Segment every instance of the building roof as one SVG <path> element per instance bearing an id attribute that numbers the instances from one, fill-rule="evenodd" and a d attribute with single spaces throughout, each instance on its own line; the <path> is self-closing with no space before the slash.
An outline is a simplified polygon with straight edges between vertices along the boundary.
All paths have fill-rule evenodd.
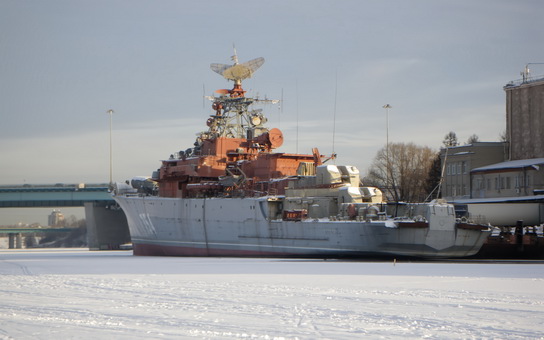
<path id="1" fill-rule="evenodd" d="M 477 172 L 498 170 L 511 169 L 518 169 L 523 168 L 532 167 L 538 170 L 540 165 L 544 165 L 544 158 L 534 158 L 532 159 L 525 159 L 519 160 L 509 161 L 498 163 L 493 164 L 477 168 L 471 170 L 471 172 Z"/>
<path id="2" fill-rule="evenodd" d="M 470 144 L 466 144 L 453 146 L 448 146 L 447 149 L 452 150 L 459 149 L 463 149 L 475 147 L 490 146 L 490 147 L 503 146 L 504 142 L 483 142 L 477 141 L 479 142 L 474 142 Z M 443 149 L 445 148 L 440 148 Z"/>
<path id="3" fill-rule="evenodd" d="M 536 202 L 544 202 L 544 195 L 535 195 L 531 196 L 527 196 L 505 197 L 483 198 L 461 199 L 450 200 L 449 203 L 456 204 L 472 204 L 495 203 L 513 203 Z"/>
<path id="4" fill-rule="evenodd" d="M 540 75 L 540 76 L 533 77 L 529 77 L 526 79 L 521 79 L 509 82 L 509 83 L 502 88 L 505 90 L 512 90 L 512 89 L 520 87 L 524 85 L 539 85 L 544 84 L 544 75 Z"/>

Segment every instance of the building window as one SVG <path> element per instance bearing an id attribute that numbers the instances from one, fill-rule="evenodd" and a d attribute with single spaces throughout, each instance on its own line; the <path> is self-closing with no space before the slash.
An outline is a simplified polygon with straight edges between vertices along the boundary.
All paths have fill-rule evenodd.
<path id="1" fill-rule="evenodd" d="M 506 189 L 510 189 L 511 187 L 511 182 L 510 177 L 506 177 Z"/>
<path id="2" fill-rule="evenodd" d="M 451 173 L 451 166 L 449 163 L 447 166 L 447 175 L 450 175 Z"/>
<path id="3" fill-rule="evenodd" d="M 487 181 L 487 190 L 491 190 L 491 179 L 488 178 Z"/>
<path id="4" fill-rule="evenodd" d="M 529 178 L 528 174 L 527 176 L 521 175 L 517 175 L 515 178 L 515 187 L 518 188 L 522 188 L 528 185 Z"/>
<path id="5" fill-rule="evenodd" d="M 463 174 L 467 174 L 467 165 L 465 161 L 462 162 Z"/>
<path id="6" fill-rule="evenodd" d="M 482 183 L 482 179 L 481 178 L 477 178 L 475 181 L 475 186 L 476 190 L 479 190 L 483 189 Z"/>
<path id="7" fill-rule="evenodd" d="M 458 163 L 457 166 L 457 174 L 462 174 L 461 163 Z"/>

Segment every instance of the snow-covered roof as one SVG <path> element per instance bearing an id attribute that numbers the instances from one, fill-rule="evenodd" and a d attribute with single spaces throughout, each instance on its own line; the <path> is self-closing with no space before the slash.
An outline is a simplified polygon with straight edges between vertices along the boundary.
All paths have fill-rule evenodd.
<path id="1" fill-rule="evenodd" d="M 451 146 L 445 147 L 449 150 L 461 149 L 466 148 L 474 147 L 479 146 L 477 147 L 484 146 L 488 146 L 492 147 L 497 146 L 501 146 L 505 143 L 503 142 L 474 142 L 470 144 L 462 144 L 454 146 Z M 441 149 L 444 149 L 444 147 L 441 147 Z"/>
<path id="2" fill-rule="evenodd" d="M 544 201 L 544 195 L 534 195 L 532 196 L 526 196 L 504 197 L 482 198 L 462 199 L 458 199 L 450 201 L 448 203 L 457 204 L 470 204 L 487 203 L 491 203 L 524 202 L 533 201 L 540 202 Z"/>
<path id="3" fill-rule="evenodd" d="M 468 151 L 463 151 L 465 152 L 460 152 L 452 154 L 452 156 L 457 155 L 473 154 L 474 154 L 474 152 Z"/>
<path id="4" fill-rule="evenodd" d="M 516 169 L 529 167 L 533 167 L 538 170 L 538 166 L 544 164 L 544 158 L 535 158 L 531 159 L 528 159 L 509 161 L 498 163 L 493 164 L 477 168 L 471 170 L 471 172 L 477 172 L 495 170 L 512 169 Z"/>

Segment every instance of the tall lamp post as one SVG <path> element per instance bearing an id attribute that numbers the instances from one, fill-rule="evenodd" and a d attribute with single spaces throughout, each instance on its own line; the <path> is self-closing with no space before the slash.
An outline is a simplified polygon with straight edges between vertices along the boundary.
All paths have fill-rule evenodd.
<path id="1" fill-rule="evenodd" d="M 109 185 L 111 189 L 113 184 L 112 177 L 112 118 L 114 111 L 111 109 L 106 112 L 108 113 L 110 117 L 109 122 Z"/>
<path id="2" fill-rule="evenodd" d="M 389 173 L 390 169 L 389 156 L 389 122 L 388 115 L 389 109 L 393 108 L 390 104 L 386 104 L 382 107 L 386 110 L 386 187 L 389 191 Z"/>

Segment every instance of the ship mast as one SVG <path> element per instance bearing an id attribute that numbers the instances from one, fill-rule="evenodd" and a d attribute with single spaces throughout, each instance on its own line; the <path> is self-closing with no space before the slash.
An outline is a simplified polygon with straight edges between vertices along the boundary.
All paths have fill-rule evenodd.
<path id="1" fill-rule="evenodd" d="M 226 79 L 234 82 L 233 89 L 219 89 L 214 92 L 220 96 L 211 96 L 207 98 L 213 101 L 212 107 L 216 114 L 210 116 L 207 122 L 209 130 L 201 134 L 201 139 L 211 139 L 219 137 L 232 138 L 244 138 L 251 139 L 269 131 L 263 125 L 268 121 L 260 109 L 250 110 L 250 105 L 256 102 L 263 103 L 271 103 L 275 104 L 279 102 L 278 100 L 263 100 L 245 97 L 246 92 L 242 87 L 242 80 L 252 77 L 253 73 L 262 66 L 265 60 L 261 57 L 243 63 L 239 63 L 236 49 L 234 49 L 234 55 L 230 58 L 235 62 L 231 65 L 214 63 L 209 66 L 213 71 L 221 75 Z"/>

